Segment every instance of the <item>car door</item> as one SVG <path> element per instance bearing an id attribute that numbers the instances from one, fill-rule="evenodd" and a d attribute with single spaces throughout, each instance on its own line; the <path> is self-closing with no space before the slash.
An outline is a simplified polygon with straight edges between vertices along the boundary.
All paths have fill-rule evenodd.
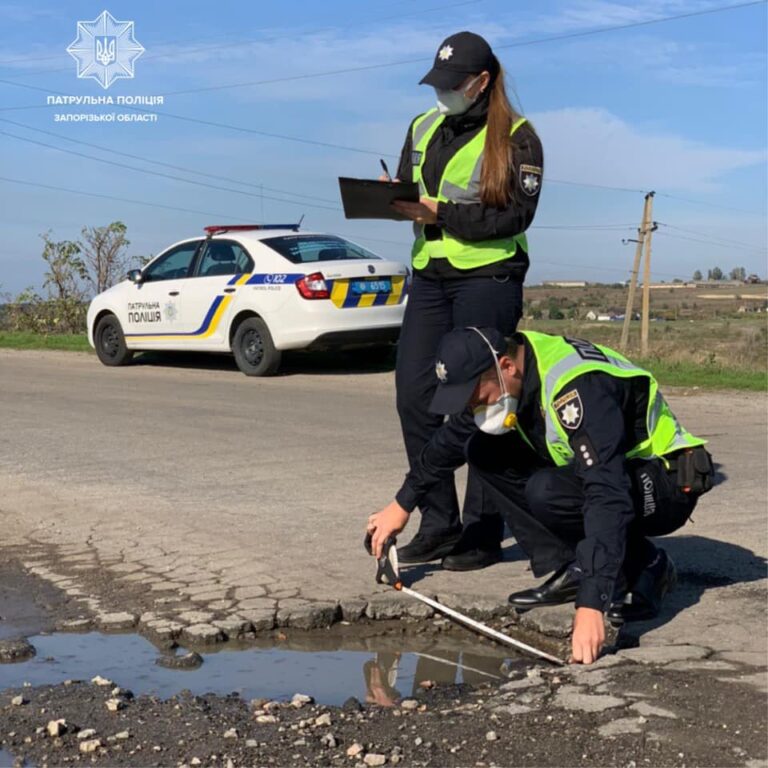
<path id="1" fill-rule="evenodd" d="M 143 269 L 141 282 L 132 284 L 124 297 L 123 315 L 121 319 L 127 344 L 132 348 L 139 348 L 145 345 L 154 348 L 184 348 L 186 340 L 192 330 L 183 319 L 184 292 L 196 254 L 202 241 L 198 239 L 177 245 L 159 256 Z"/>
<path id="2" fill-rule="evenodd" d="M 185 324 L 195 329 L 198 347 L 211 349 L 218 348 L 229 349 L 227 331 L 235 297 L 242 288 L 240 278 L 253 272 L 253 260 L 243 246 L 235 241 L 222 238 L 206 240 L 198 256 L 192 277 L 185 282 L 182 314 Z"/>

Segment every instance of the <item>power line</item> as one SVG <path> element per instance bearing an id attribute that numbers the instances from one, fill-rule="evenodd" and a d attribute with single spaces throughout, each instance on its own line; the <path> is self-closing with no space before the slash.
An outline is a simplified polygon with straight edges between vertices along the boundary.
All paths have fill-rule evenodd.
<path id="1" fill-rule="evenodd" d="M 146 114 L 151 114 L 197 124 L 298 143 L 334 149 L 379 157 L 384 157 L 398 159 L 398 155 L 387 152 L 315 140 L 272 132 L 262 131 L 257 129 L 166 112 L 157 112 L 130 105 L 123 105 L 123 108 Z M 546 184 L 556 184 L 636 194 L 644 194 L 649 190 L 553 178 L 545 175 Z M 717 207 L 741 212 L 753 215 L 762 213 L 757 211 L 737 208 L 684 198 L 667 193 L 657 192 L 657 195 L 694 204 Z M 0 78 L 0 84 L 8 84 L 56 95 L 62 95 L 50 89 L 15 82 Z M 0 107 L 0 111 L 48 108 L 52 106 L 48 104 L 10 107 Z M 298 196 L 304 196 L 297 193 L 284 191 L 283 193 Z M 207 175 L 199 172 L 185 169 L 189 172 Z M 32 130 L 41 130 L 26 126 Z"/>
<path id="2" fill-rule="evenodd" d="M 212 174 L 132 154 L 109 147 L 64 136 L 55 132 L 33 127 L 33 126 L 6 119 L 0 117 L 0 122 L 6 123 L 29 130 L 51 136 L 64 141 L 94 148 L 112 154 L 130 158 L 143 162 L 219 180 L 231 182 L 263 191 L 273 192 L 334 204 L 338 201 L 315 196 L 303 194 L 277 188 L 270 187 L 256 183 L 244 181 L 230 177 Z"/>
<path id="3" fill-rule="evenodd" d="M 623 24 L 523 41 L 495 46 L 495 50 L 523 47 L 617 31 L 728 11 L 765 4 L 768 0 L 753 0 L 749 2 L 724 6 L 654 19 Z M 309 73 L 257 81 L 251 81 L 213 86 L 195 89 L 187 89 L 167 92 L 163 95 L 179 95 L 286 82 L 327 76 L 331 76 L 416 63 L 424 63 L 433 59 L 421 57 L 417 59 L 409 59 L 350 68 L 346 68 L 316 73 Z"/>
<path id="4" fill-rule="evenodd" d="M 589 35 L 641 26 L 721 12 L 765 4 L 766 0 L 752 0 L 754 1 L 739 4 L 720 7 L 639 22 L 635 22 L 579 32 L 570 33 L 527 41 L 523 41 L 497 46 L 500 49 L 518 47 Z M 175 119 L 243 132 L 284 140 L 342 150 L 379 156 L 383 154 L 388 157 L 395 157 L 397 156 L 371 150 L 312 140 L 249 128 L 210 121 L 164 112 L 148 112 L 139 108 L 132 107 L 125 105 L 130 109 L 137 111 L 169 117 Z M 335 70 L 331 72 L 308 74 L 251 83 L 253 85 L 291 80 L 323 76 L 345 72 L 366 70 L 381 67 L 393 66 L 418 61 L 425 61 L 426 59 L 411 60 L 387 63 L 343 70 Z M 547 178 L 548 183 L 562 184 L 617 191 L 637 193 L 644 193 L 645 190 L 614 186 Z M 56 92 L 45 88 L 40 88 L 23 83 L 19 83 L 5 79 L 0 79 L 0 83 L 56 94 Z M 101 159 L 38 142 L 36 143 L 73 154 L 81 154 L 81 156 L 101 162 L 110 162 Z M 677 199 L 696 204 L 711 205 L 702 201 L 695 201 L 665 193 L 658 193 L 672 199 Z M 166 175 L 171 178 L 189 183 L 201 185 L 203 183 Z M 157 175 L 165 175 L 128 166 L 122 166 L 136 171 L 150 173 Z M 135 155 L 130 157 L 150 163 L 155 162 Z M 5 134 L 14 138 L 35 142 L 12 134 Z M 283 194 L 290 194 L 296 196 L 309 197 L 286 191 L 282 191 Z M 187 169 L 182 169 L 188 172 L 195 173 L 199 175 L 209 175 Z M 211 89 L 205 88 L 187 92 L 199 92 Z M 2 109 L 23 109 L 26 107 L 8 107 Z M 244 194 L 248 194 L 238 190 L 224 190 Z M 217 86 L 213 88 L 224 88 L 236 86 Z M 279 202 L 293 202 L 291 201 L 278 199 Z M 753 211 L 743 211 L 749 213 L 756 213 Z M 41 130 L 35 129 L 30 127 L 31 130 Z M 218 189 L 222 188 L 212 187 Z"/>
<path id="5" fill-rule="evenodd" d="M 159 203 L 149 203 L 144 201 L 110 195 L 102 193 L 97 193 L 45 184 L 37 182 L 0 176 L 0 181 L 38 188 L 98 198 L 130 203 L 156 209 L 160 208 L 210 217 L 235 221 L 242 221 L 245 217 L 232 217 L 231 215 L 178 207 Z"/>
<path id="6" fill-rule="evenodd" d="M 709 242 L 718 241 L 724 245 L 743 247 L 748 249 L 757 250 L 762 252 L 768 250 L 768 248 L 728 238 L 724 238 L 704 232 L 700 230 L 691 230 L 677 226 L 668 224 L 661 222 L 655 222 L 660 226 L 696 236 L 706 236 Z"/>
<path id="7" fill-rule="evenodd" d="M 558 230 L 579 232 L 586 231 L 612 231 L 628 229 L 636 229 L 636 225 L 630 224 L 626 225 L 610 224 L 603 225 L 599 224 L 589 225 L 572 225 L 564 224 L 562 225 L 534 225 L 529 227 L 527 231 L 534 230 Z M 412 242 L 376 238 L 360 235 L 353 235 L 359 239 L 368 240 L 374 242 L 379 242 L 411 248 Z"/>
<path id="8" fill-rule="evenodd" d="M 529 45 L 582 37 L 612 31 L 617 31 L 646 26 L 672 21 L 740 9 L 752 6 L 764 5 L 768 0 L 752 0 L 752 1 L 679 14 L 671 16 L 628 23 L 578 32 L 566 33 L 559 35 L 497 46 L 495 48 L 502 49 L 514 47 L 521 47 Z"/>
<path id="9" fill-rule="evenodd" d="M 587 231 L 596 231 L 600 230 L 607 231 L 613 231 L 631 229 L 633 230 L 637 228 L 635 224 L 608 224 L 604 225 L 596 224 L 588 225 L 533 225 L 528 229 L 552 230 Z"/>
<path id="10" fill-rule="evenodd" d="M 685 202 L 691 204 L 704 206 L 750 214 L 751 215 L 760 215 L 764 214 L 764 211 L 759 211 L 730 206 L 711 202 L 687 198 L 667 193 L 657 192 L 658 196 L 664 197 L 675 200 Z"/>
<path id="11" fill-rule="evenodd" d="M 485 0 L 460 0 L 462 1 L 407 12 L 349 22 L 344 24 L 344 29 L 371 24 L 375 24 L 385 21 L 404 18 L 411 16 L 449 10 L 453 8 L 480 3 Z M 206 45 L 184 50 L 180 53 L 176 51 L 169 53 L 155 53 L 142 56 L 142 61 L 187 55 L 195 53 L 253 45 L 258 42 L 252 38 L 247 40 L 228 41 L 222 44 Z M 21 62 L 42 61 L 61 59 L 61 54 L 51 56 L 37 57 L 22 57 L 0 61 L 0 66 Z M 301 30 L 300 35 L 294 35 L 294 39 L 317 34 L 329 30 L 334 30 L 339 27 L 326 26 L 321 28 Z M 66 71 L 70 68 L 58 67 L 57 68 L 41 69 L 34 70 L 21 74 L 21 76 L 53 73 Z M 186 43 L 185 39 L 155 43 L 152 47 L 163 47 Z M 276 29 L 275 25 L 254 28 L 251 32 L 271 31 Z"/>
<path id="12" fill-rule="evenodd" d="M 693 242 L 716 247 L 727 248 L 733 251 L 733 245 L 714 241 L 706 239 L 702 239 L 669 233 L 661 231 L 656 233 L 664 237 Z M 761 253 L 765 253 L 767 249 L 754 249 Z"/>
<path id="13" fill-rule="evenodd" d="M 734 4 L 642 21 L 631 22 L 588 30 L 544 37 L 526 41 L 520 41 L 495 46 L 495 50 L 501 50 L 547 43 L 623 30 L 729 11 L 765 4 L 768 0 L 753 0 L 749 2 Z M 248 87 L 286 82 L 351 73 L 431 61 L 431 58 L 420 57 L 415 59 L 407 59 L 362 66 L 345 68 L 255 81 L 250 81 L 166 92 L 161 95 L 181 95 L 242 87 Z M 2 80 L 5 84 L 25 85 Z"/>
<path id="14" fill-rule="evenodd" d="M 136 112 L 155 115 L 188 122 L 245 133 L 310 145 L 347 151 L 379 157 L 384 156 L 392 158 L 398 157 L 389 153 L 326 142 L 264 131 L 248 127 L 229 124 L 165 112 L 158 112 L 130 105 L 123 105 L 123 108 Z M 64 95 L 51 89 L 12 81 L 0 78 L 0 84 L 7 84 L 59 96 Z"/>
<path id="15" fill-rule="evenodd" d="M 218 186 L 157 171 L 139 168 L 128 164 L 97 157 L 36 140 L 0 130 L 0 135 L 6 136 L 21 141 L 40 146 L 105 164 L 137 172 L 217 190 L 247 196 L 253 198 L 266 199 L 289 204 L 334 211 L 342 210 L 336 206 L 332 207 L 313 203 L 276 198 L 271 196 L 261 195 L 251 192 Z"/>
<path id="16" fill-rule="evenodd" d="M 226 220 L 237 221 L 242 221 L 244 217 L 232 217 L 231 215 L 185 208 L 158 203 L 151 203 L 139 200 L 69 188 L 0 176 L 0 182 L 4 182 L 48 190 L 128 203 L 153 208 L 159 208 Z M 535 264 L 544 264 L 558 266 L 574 267 L 584 270 L 617 273 L 622 273 L 626 270 L 591 266 L 580 263 L 557 262 L 541 259 L 536 259 Z M 393 241 L 379 240 L 374 238 L 354 236 L 356 239 L 391 243 L 397 245 L 410 246 L 410 244 Z M 679 277 L 670 273 L 662 273 L 654 271 L 654 275 L 662 276 Z M 662 233 L 667 237 L 677 237 L 681 239 L 693 239 Z"/>
<path id="17" fill-rule="evenodd" d="M 274 132 L 268 132 L 253 128 L 214 121 L 162 111 L 158 112 L 124 104 L 124 108 L 145 114 L 152 114 L 177 120 L 244 133 L 309 145 L 346 151 L 378 157 L 396 158 L 400 156 L 386 152 L 287 135 Z M 637 194 L 644 194 L 648 191 L 643 189 L 560 179 L 545 176 L 545 183 L 556 184 Z M 8 84 L 56 95 L 62 95 L 50 89 L 10 81 L 0 78 L 0 84 Z M 660 196 L 705 205 L 713 205 L 702 201 L 690 200 L 666 193 L 656 192 Z M 0 111 L 33 108 L 47 108 L 55 105 L 33 105 L 29 107 L 0 107 Z M 758 212 L 733 208 L 742 212 L 753 214 Z M 300 197 L 297 193 L 282 192 Z M 32 130 L 41 130 L 26 126 Z M 716 206 L 724 209 L 728 206 Z M 188 169 L 188 172 L 199 173 Z M 20 126 L 25 124 L 13 123 Z"/>
<path id="18" fill-rule="evenodd" d="M 551 183 L 584 187 L 613 191 L 618 191 L 627 192 L 635 194 L 646 194 L 648 190 L 600 184 L 583 182 L 579 182 L 567 180 L 555 179 L 545 176 L 545 180 L 547 183 Z"/>

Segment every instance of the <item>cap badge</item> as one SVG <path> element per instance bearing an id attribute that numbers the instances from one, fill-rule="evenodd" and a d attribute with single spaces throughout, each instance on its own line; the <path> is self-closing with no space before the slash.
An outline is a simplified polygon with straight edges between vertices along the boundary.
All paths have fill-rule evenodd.
<path id="1" fill-rule="evenodd" d="M 447 383 L 448 374 L 447 369 L 445 365 L 442 361 L 438 361 L 435 367 L 435 372 L 437 377 L 441 383 Z"/>
<path id="2" fill-rule="evenodd" d="M 441 61 L 445 61 L 449 60 L 452 56 L 454 52 L 453 47 L 449 45 L 445 45 L 439 50 L 438 56 Z"/>

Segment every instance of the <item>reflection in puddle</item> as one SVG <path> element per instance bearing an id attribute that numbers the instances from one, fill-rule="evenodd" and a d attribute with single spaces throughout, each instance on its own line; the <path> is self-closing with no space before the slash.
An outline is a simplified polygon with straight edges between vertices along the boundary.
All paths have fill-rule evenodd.
<path id="1" fill-rule="evenodd" d="M 400 639 L 396 650 L 392 640 L 373 638 L 352 644 L 355 650 L 345 650 L 340 642 L 327 650 L 304 648 L 249 647 L 242 650 L 223 649 L 203 654 L 204 664 L 197 669 L 181 671 L 163 668 L 154 663 L 160 651 L 141 635 L 109 635 L 92 633 L 37 636 L 29 639 L 37 650 L 37 656 L 25 663 L 0 665 L 0 689 L 30 685 L 56 684 L 68 679 L 88 680 L 99 674 L 138 694 L 154 694 L 165 698 L 186 689 L 196 694 L 213 693 L 223 695 L 236 692 L 247 700 L 253 698 L 287 699 L 297 692 L 309 694 L 320 703 L 340 705 L 351 696 L 367 702 L 390 706 L 400 698 L 417 693 L 423 680 L 444 683 L 480 683 L 506 676 L 503 670 L 509 659 L 508 652 L 488 646 L 474 647 L 469 652 L 454 640 L 435 639 L 418 643 Z"/>
<path id="2" fill-rule="evenodd" d="M 403 654 L 382 652 L 376 653 L 374 658 L 366 661 L 363 666 L 363 674 L 365 685 L 365 702 L 385 706 L 394 706 L 399 699 L 416 693 L 422 682 L 427 681 L 438 683 L 477 683 L 502 679 L 502 661 L 492 656 L 482 656 L 464 652 L 444 652 Z M 409 664 L 411 655 L 416 657 L 415 668 L 412 675 L 404 676 L 401 672 L 401 664 Z"/>

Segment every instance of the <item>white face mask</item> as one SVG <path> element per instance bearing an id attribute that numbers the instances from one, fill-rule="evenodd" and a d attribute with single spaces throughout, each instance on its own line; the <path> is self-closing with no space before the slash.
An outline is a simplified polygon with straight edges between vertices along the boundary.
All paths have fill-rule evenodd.
<path id="1" fill-rule="evenodd" d="M 503 435 L 515 429 L 517 422 L 516 412 L 518 405 L 518 400 L 508 393 L 504 393 L 497 402 L 491 405 L 475 408 L 473 412 L 476 426 L 485 433 L 493 435 Z"/>
<path id="2" fill-rule="evenodd" d="M 473 409 L 474 420 L 477 427 L 485 433 L 493 435 L 503 435 L 515 429 L 517 422 L 516 412 L 519 400 L 507 392 L 498 359 L 494 349 L 485 337 L 477 329 L 473 329 L 481 335 L 488 345 L 491 351 L 496 368 L 499 383 L 501 390 L 501 395 L 497 401 L 490 405 L 479 406 Z"/>
<path id="3" fill-rule="evenodd" d="M 459 115 L 465 113 L 476 100 L 479 94 L 474 97 L 467 96 L 467 92 L 474 86 L 481 76 L 480 75 L 471 80 L 463 89 L 459 91 L 453 90 L 435 89 L 437 98 L 437 106 L 440 113 L 447 116 L 454 115 Z"/>

